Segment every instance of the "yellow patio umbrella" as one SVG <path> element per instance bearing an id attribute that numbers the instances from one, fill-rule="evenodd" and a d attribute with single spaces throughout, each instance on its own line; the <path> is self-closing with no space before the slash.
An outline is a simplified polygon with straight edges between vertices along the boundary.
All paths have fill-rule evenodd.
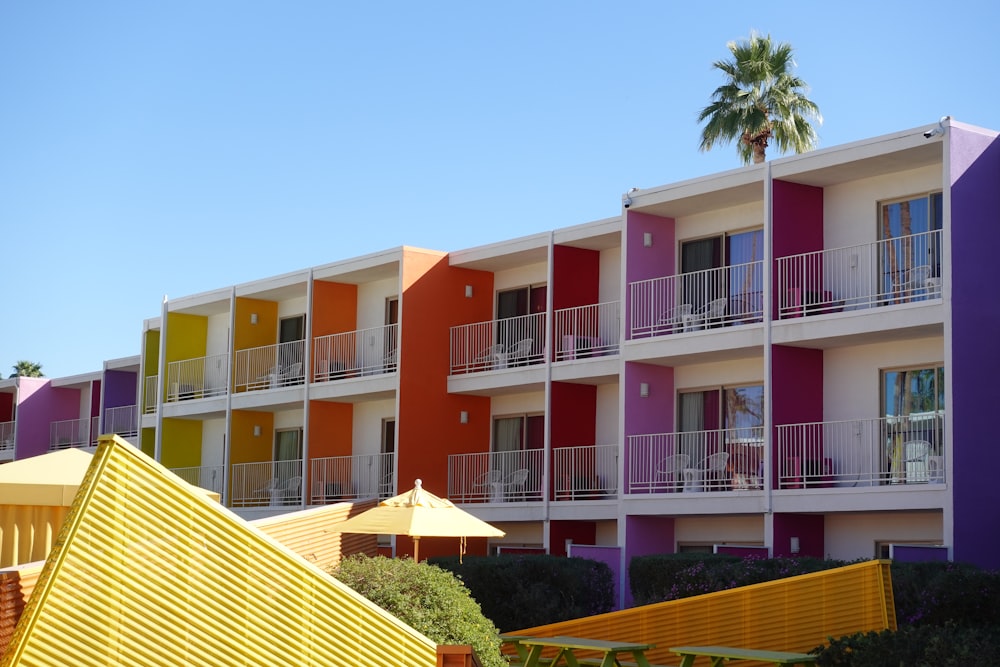
<path id="1" fill-rule="evenodd" d="M 414 561 L 418 560 L 419 541 L 420 537 L 462 537 L 462 547 L 460 553 L 464 553 L 464 541 L 466 537 L 503 537 L 504 532 L 457 507 L 450 501 L 439 497 L 423 489 L 421 479 L 416 479 L 413 490 L 382 501 L 375 507 L 332 527 L 335 531 L 351 533 L 406 535 L 414 539 Z"/>

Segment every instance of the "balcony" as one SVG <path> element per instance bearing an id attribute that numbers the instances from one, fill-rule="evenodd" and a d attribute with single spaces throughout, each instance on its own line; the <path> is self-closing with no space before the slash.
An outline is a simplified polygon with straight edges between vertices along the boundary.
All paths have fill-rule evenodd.
<path id="1" fill-rule="evenodd" d="M 144 383 L 143 414 L 155 414 L 157 410 L 158 392 L 158 375 L 145 377 Z"/>
<path id="2" fill-rule="evenodd" d="M 210 491 L 223 495 L 223 466 L 206 466 L 174 468 L 170 470 L 188 483 L 194 486 Z"/>
<path id="3" fill-rule="evenodd" d="M 927 484 L 939 484 L 945 482 L 944 453 L 944 414 L 922 413 L 908 416 L 781 425 L 776 427 L 777 489 L 787 489 Z"/>
<path id="4" fill-rule="evenodd" d="M 50 435 L 49 450 L 56 450 L 77 447 L 96 447 L 99 428 L 99 421 L 97 417 L 89 418 L 55 421 L 50 423 Z"/>
<path id="5" fill-rule="evenodd" d="M 234 390 L 238 392 L 278 388 L 304 384 L 304 364 L 305 340 L 299 340 L 259 347 L 237 350 L 234 359 Z"/>
<path id="6" fill-rule="evenodd" d="M 218 354 L 180 361 L 170 362 L 167 369 L 168 389 L 166 402 L 170 402 L 219 396 L 225 396 L 228 390 L 228 354 Z"/>
<path id="7" fill-rule="evenodd" d="M 669 493 L 715 491 L 724 492 L 761 490 L 763 481 L 764 449 L 763 427 L 742 428 L 639 435 L 629 436 L 625 477 L 625 494 Z"/>
<path id="8" fill-rule="evenodd" d="M 629 334 L 632 339 L 689 332 L 763 321 L 762 281 L 763 261 L 746 263 L 629 283 L 630 313 Z"/>
<path id="9" fill-rule="evenodd" d="M 343 333 L 332 334 L 316 338 L 313 344 L 313 368 L 312 381 L 318 383 L 327 382 L 348 378 L 392 373 L 397 370 L 398 323 Z"/>
<path id="10" fill-rule="evenodd" d="M 777 259 L 778 319 L 784 319 L 924 301 L 941 297 L 942 281 L 939 264 L 942 231 L 938 230 L 873 243 L 801 254 Z"/>
<path id="11" fill-rule="evenodd" d="M 127 406 L 120 406 L 106 409 L 104 416 L 104 429 L 105 433 L 112 433 L 127 438 L 138 436 L 138 413 L 136 404 Z"/>
<path id="12" fill-rule="evenodd" d="M 394 454 L 390 453 L 327 457 L 312 460 L 310 468 L 311 492 L 310 503 L 314 505 L 376 497 L 382 500 L 393 495 Z"/>
<path id="13" fill-rule="evenodd" d="M 8 421 L 6 422 L 0 422 L 0 452 L 9 452 L 13 453 L 14 447 L 15 421 Z"/>
<path id="14" fill-rule="evenodd" d="M 448 498 L 457 503 L 493 503 L 539 501 L 543 499 L 542 487 L 544 456 L 544 449 L 531 449 L 514 451 L 448 455 Z"/>
<path id="15" fill-rule="evenodd" d="M 555 345 L 555 361 L 562 361 L 618 354 L 620 345 L 619 335 L 620 313 L 620 302 L 617 301 L 557 310 L 553 314 L 553 326 Z"/>
<path id="16" fill-rule="evenodd" d="M 554 501 L 599 499 L 617 497 L 617 475 L 618 445 L 598 445 L 596 446 L 578 446 L 553 448 Z"/>
<path id="17" fill-rule="evenodd" d="M 266 507 L 295 506 L 302 505 L 302 462 L 301 459 L 232 464 L 231 499 L 230 506 L 235 508 L 246 507 Z"/>
<path id="18" fill-rule="evenodd" d="M 451 327 L 450 350 L 450 375 L 458 375 L 539 364 L 545 362 L 545 349 L 546 317 L 545 312 Z"/>

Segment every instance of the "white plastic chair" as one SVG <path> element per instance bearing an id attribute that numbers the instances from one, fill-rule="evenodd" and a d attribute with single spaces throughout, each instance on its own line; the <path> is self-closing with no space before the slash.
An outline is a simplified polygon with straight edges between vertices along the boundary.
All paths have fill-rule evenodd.
<path id="1" fill-rule="evenodd" d="M 518 341 L 510 350 L 507 360 L 509 365 L 523 365 L 527 363 L 532 348 L 533 342 L 533 338 L 526 338 Z"/>
<path id="2" fill-rule="evenodd" d="M 709 456 L 702 460 L 698 467 L 688 468 L 683 471 L 684 477 L 684 491 L 697 491 L 717 489 L 724 489 L 726 485 L 725 474 L 729 458 L 729 452 L 719 452 Z"/>
<path id="3" fill-rule="evenodd" d="M 678 491 L 681 485 L 683 470 L 690 467 L 690 456 L 686 454 L 675 454 L 666 457 L 659 462 L 656 471 L 658 478 L 666 480 L 666 488 L 671 491 Z"/>
<path id="4" fill-rule="evenodd" d="M 666 333 L 672 333 L 682 329 L 687 319 L 692 315 L 693 307 L 691 304 L 680 304 L 670 309 L 662 315 L 655 328 L 655 334 Z"/>
<path id="5" fill-rule="evenodd" d="M 525 489 L 527 480 L 529 476 L 529 469 L 524 468 L 515 470 L 506 477 L 502 482 L 505 499 L 525 499 Z"/>
<path id="6" fill-rule="evenodd" d="M 704 329 L 714 321 L 724 316 L 728 303 L 728 297 L 722 297 L 717 299 L 710 301 L 689 315 L 684 318 L 684 331 L 691 331 Z"/>

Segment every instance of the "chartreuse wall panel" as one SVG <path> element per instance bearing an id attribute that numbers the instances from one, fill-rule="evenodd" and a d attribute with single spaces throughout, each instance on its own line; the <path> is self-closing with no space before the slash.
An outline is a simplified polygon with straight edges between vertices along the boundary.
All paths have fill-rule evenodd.
<path id="1" fill-rule="evenodd" d="M 709 645 L 738 646 L 757 649 L 807 652 L 827 642 L 828 637 L 897 628 L 888 560 L 874 560 L 824 571 L 748 586 L 517 631 L 512 634 L 543 636 L 562 635 L 656 644 L 656 648 L 646 653 L 651 663 L 676 664 L 679 658 L 668 650 L 673 646 Z M 751 667 L 759 663 L 739 662 Z"/>
<path id="2" fill-rule="evenodd" d="M 157 463 L 115 436 L 102 437 L 95 457 L 0 665 L 140 665 L 163 664 L 220 665 L 435 665 L 436 647 L 432 642 L 229 511 L 196 492 Z"/>

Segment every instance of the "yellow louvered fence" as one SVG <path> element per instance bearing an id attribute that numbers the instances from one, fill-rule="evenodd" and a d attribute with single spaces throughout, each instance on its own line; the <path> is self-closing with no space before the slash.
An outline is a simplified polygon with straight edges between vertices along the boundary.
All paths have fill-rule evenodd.
<path id="1" fill-rule="evenodd" d="M 671 601 L 663 602 L 600 615 L 514 631 L 516 635 L 545 636 L 560 635 L 656 644 L 655 649 L 645 652 L 652 663 L 677 664 L 680 659 L 668 650 L 673 646 L 716 645 L 782 651 L 807 652 L 827 642 L 828 637 L 837 637 L 862 632 L 896 629 L 889 560 L 874 560 L 824 571 Z M 765 664 L 741 661 L 747 667 Z"/>
<path id="2" fill-rule="evenodd" d="M 45 564 L 0 665 L 261 665 L 436 665 L 437 645 L 339 582 L 286 547 L 186 485 L 161 466 L 115 437 L 102 440 L 54 547 Z"/>

